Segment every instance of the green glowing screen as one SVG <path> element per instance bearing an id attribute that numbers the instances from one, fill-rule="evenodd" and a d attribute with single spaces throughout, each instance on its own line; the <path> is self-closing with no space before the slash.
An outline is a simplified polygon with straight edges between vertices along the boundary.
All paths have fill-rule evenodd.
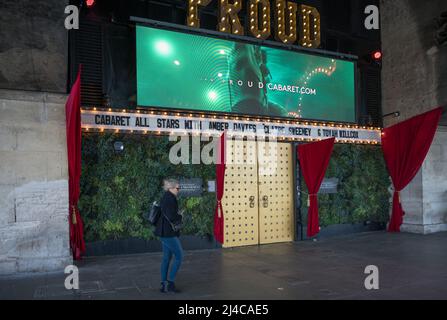
<path id="1" fill-rule="evenodd" d="M 354 62 L 335 59 L 256 45 L 139 26 L 137 26 L 136 34 L 137 56 L 137 101 L 139 106 L 219 112 L 227 112 L 252 115 L 274 116 L 332 121 L 355 122 L 355 97 Z"/>

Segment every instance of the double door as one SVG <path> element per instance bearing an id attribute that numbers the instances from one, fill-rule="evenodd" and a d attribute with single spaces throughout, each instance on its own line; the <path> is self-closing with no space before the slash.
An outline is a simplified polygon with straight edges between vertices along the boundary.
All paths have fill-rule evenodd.
<path id="1" fill-rule="evenodd" d="M 294 241 L 294 213 L 292 144 L 284 143 L 257 141 L 240 141 L 228 140 L 226 146 L 227 166 L 225 178 L 224 195 L 222 202 L 225 215 L 224 232 L 224 248 Z"/>

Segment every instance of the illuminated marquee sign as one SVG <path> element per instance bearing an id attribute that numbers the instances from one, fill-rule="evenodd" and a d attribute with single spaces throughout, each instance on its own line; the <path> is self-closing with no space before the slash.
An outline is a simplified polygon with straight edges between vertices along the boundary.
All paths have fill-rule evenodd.
<path id="1" fill-rule="evenodd" d="M 335 137 L 337 142 L 343 143 L 381 144 L 381 129 L 344 125 L 287 121 L 289 122 L 276 122 L 272 120 L 243 119 L 239 118 L 231 119 L 221 119 L 192 116 L 182 116 L 147 114 L 135 112 L 119 112 L 92 110 L 83 110 L 81 114 L 81 121 L 83 130 L 97 130 L 101 131 L 108 130 L 145 133 L 187 134 L 219 135 L 226 130 L 229 136 L 244 137 L 262 137 L 269 136 L 279 140 L 312 141 Z"/>
<path id="2" fill-rule="evenodd" d="M 321 42 L 320 15 L 316 8 L 306 5 L 299 5 L 296 3 L 284 0 L 248 0 L 248 11 L 247 24 L 246 28 L 251 36 L 261 39 L 266 39 L 271 36 L 274 29 L 274 38 L 278 41 L 288 44 L 293 44 L 298 41 L 301 46 L 311 48 L 318 48 Z M 238 15 L 244 4 L 244 0 L 218 0 L 218 25 L 217 29 L 221 32 L 239 35 L 244 35 L 244 28 L 241 23 Z M 211 0 L 188 0 L 188 6 L 187 25 L 196 28 L 200 28 L 199 7 L 204 7 L 210 4 Z M 272 29 L 271 14 L 272 10 L 274 13 L 274 27 Z"/>

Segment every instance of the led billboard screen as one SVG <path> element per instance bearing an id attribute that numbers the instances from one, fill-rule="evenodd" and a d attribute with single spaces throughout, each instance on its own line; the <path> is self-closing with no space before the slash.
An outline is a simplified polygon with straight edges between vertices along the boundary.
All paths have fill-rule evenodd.
<path id="1" fill-rule="evenodd" d="M 355 122 L 355 66 L 354 62 L 252 44 L 147 27 L 137 26 L 136 35 L 137 57 L 137 102 L 139 106 L 231 113 L 344 122 Z"/>

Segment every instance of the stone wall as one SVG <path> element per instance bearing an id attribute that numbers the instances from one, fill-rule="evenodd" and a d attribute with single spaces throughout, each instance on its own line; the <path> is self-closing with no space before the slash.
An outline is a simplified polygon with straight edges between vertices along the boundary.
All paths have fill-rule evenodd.
<path id="1" fill-rule="evenodd" d="M 0 274 L 7 274 L 19 272 L 63 271 L 65 266 L 72 263 L 69 249 L 68 212 L 68 176 L 66 152 L 65 105 L 67 95 L 10 90 L 0 90 L 0 260 Z"/>
<path id="2" fill-rule="evenodd" d="M 385 126 L 389 126 L 440 106 L 447 106 L 447 46 L 433 51 L 435 26 L 434 21 L 442 11 L 447 11 L 447 0 L 431 0 L 427 1 L 413 0 L 381 0 L 381 24 L 383 57 L 382 80 L 382 106 L 384 114 L 400 111 L 401 116 L 397 118 L 389 117 L 384 119 Z M 401 197 L 406 214 L 402 231 L 422 233 L 428 233 L 442 231 L 447 231 L 447 129 L 447 115 L 445 111 L 432 146 L 420 171 L 410 185 L 402 192 Z"/>
<path id="3" fill-rule="evenodd" d="M 382 80 L 382 105 L 383 113 L 387 114 L 398 110 L 402 115 L 398 118 L 388 117 L 384 119 L 386 126 L 402 121 L 439 106 L 447 106 L 447 46 L 432 53 L 428 51 L 435 45 L 434 36 L 436 27 L 434 20 L 439 17 L 440 13 L 447 10 L 447 0 L 431 0 L 427 1 L 413 0 L 381 0 L 381 24 L 383 57 Z M 447 115 L 444 113 L 443 124 L 447 126 Z"/>
<path id="4" fill-rule="evenodd" d="M 36 90 L 34 91 L 66 93 L 67 89 L 68 43 L 67 31 L 64 26 L 65 15 L 64 10 L 69 0 L 0 0 L 0 88 L 9 89 Z"/>
<path id="5" fill-rule="evenodd" d="M 425 161 L 422 167 L 414 179 L 405 190 L 401 193 L 401 197 L 406 214 L 402 228 L 402 231 L 426 234 L 443 231 L 447 231 L 447 132 L 447 128 L 441 126 L 438 131 Z"/>
<path id="6" fill-rule="evenodd" d="M 429 233 L 443 231 L 447 231 L 447 127 L 442 127 L 438 130 L 426 160 L 422 168 L 423 204 L 424 216 L 423 214 L 424 233 Z"/>

